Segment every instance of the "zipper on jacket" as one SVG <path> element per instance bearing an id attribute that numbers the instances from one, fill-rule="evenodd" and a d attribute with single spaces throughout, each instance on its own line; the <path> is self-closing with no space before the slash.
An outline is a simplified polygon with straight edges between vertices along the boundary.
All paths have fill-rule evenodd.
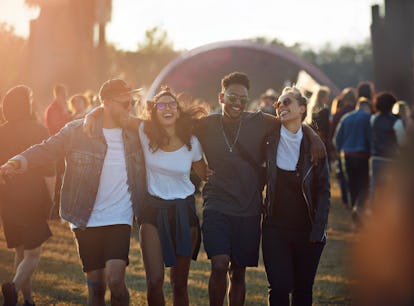
<path id="1" fill-rule="evenodd" d="M 306 173 L 302 181 L 302 193 L 305 200 L 307 206 L 308 214 L 311 223 L 313 226 L 313 220 L 311 216 L 311 210 L 310 212 L 311 207 L 310 206 L 309 201 L 305 193 L 304 186 L 304 184 L 305 180 L 310 173 L 313 167 L 313 165 L 311 165 L 311 166 Z"/>

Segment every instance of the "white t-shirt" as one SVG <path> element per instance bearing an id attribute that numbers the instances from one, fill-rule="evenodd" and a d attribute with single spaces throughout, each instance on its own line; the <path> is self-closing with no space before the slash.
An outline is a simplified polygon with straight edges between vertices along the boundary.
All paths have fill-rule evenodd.
<path id="1" fill-rule="evenodd" d="M 147 178 L 148 192 L 152 195 L 166 200 L 179 199 L 184 199 L 195 192 L 195 188 L 193 184 L 190 180 L 190 171 L 193 163 L 202 159 L 202 151 L 201 146 L 198 140 L 195 136 L 191 136 L 191 144 L 192 148 L 190 151 L 185 144 L 176 151 L 168 152 L 159 149 L 153 153 L 149 147 L 149 140 L 144 131 L 144 123 L 140 123 L 139 134 L 145 158 L 145 162 Z"/>
<path id="2" fill-rule="evenodd" d="M 118 128 L 112 129 L 103 129 L 103 133 L 107 144 L 107 149 L 100 178 L 100 182 L 93 210 L 87 224 L 87 227 L 93 227 L 120 224 L 125 224 L 132 225 L 133 215 L 132 203 L 130 198 L 130 194 L 128 190 L 126 165 L 124 149 L 124 144 L 122 136 L 122 129 Z"/>
<path id="3" fill-rule="evenodd" d="M 282 125 L 280 135 L 280 140 L 278 146 L 276 163 L 278 167 L 284 170 L 291 171 L 295 171 L 299 159 L 301 142 L 303 137 L 303 132 L 301 127 L 297 133 L 293 133 L 288 130 Z"/>

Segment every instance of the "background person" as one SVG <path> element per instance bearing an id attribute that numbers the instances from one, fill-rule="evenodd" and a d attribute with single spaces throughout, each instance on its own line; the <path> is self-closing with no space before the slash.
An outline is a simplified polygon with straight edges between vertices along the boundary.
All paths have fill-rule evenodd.
<path id="1" fill-rule="evenodd" d="M 383 185 L 389 182 L 389 178 L 383 170 L 392 164 L 395 160 L 399 153 L 399 146 L 397 136 L 397 131 L 396 127 L 397 123 L 401 119 L 392 113 L 393 105 L 397 102 L 397 98 L 390 92 L 379 92 L 374 97 L 373 103 L 374 109 L 374 113 L 371 117 L 371 131 L 372 135 L 371 154 L 371 165 L 372 169 L 371 184 L 372 193 L 375 197 L 375 189 L 379 188 Z"/>
<path id="2" fill-rule="evenodd" d="M 359 217 L 362 211 L 365 207 L 365 203 L 368 197 L 369 191 L 369 162 L 372 137 L 370 125 L 370 120 L 371 112 L 370 103 L 364 98 L 360 98 L 357 105 L 357 109 L 344 115 L 337 128 L 334 138 L 335 146 L 338 156 L 344 156 L 347 176 L 347 183 L 350 194 L 352 213 L 352 217 L 355 224 L 353 225 L 359 226 Z"/>
<path id="3" fill-rule="evenodd" d="M 330 153 L 329 151 L 330 147 L 329 142 L 330 112 L 329 108 L 330 98 L 331 92 L 329 88 L 325 86 L 319 86 L 312 94 L 309 100 L 307 114 L 305 121 L 308 124 L 316 131 L 324 143 L 328 154 L 328 158 L 330 158 Z"/>
<path id="4" fill-rule="evenodd" d="M 354 110 L 357 100 L 355 92 L 353 88 L 349 87 L 343 89 L 340 95 L 336 97 L 333 101 L 331 109 L 331 113 L 329 139 L 329 143 L 331 148 L 329 151 L 332 155 L 331 159 L 335 165 L 336 176 L 340 187 L 341 193 L 342 202 L 345 207 L 349 209 L 351 206 L 349 197 L 348 192 L 349 192 L 347 179 L 345 173 L 345 166 L 341 156 L 337 154 L 333 144 L 336 130 L 338 124 L 344 115 L 349 112 Z"/>
<path id="5" fill-rule="evenodd" d="M 45 125 L 48 129 L 50 135 L 55 135 L 59 130 L 65 126 L 65 124 L 72 120 L 72 117 L 68 108 L 67 101 L 67 89 L 65 85 L 61 84 L 56 84 L 53 89 L 53 94 L 54 98 L 52 102 L 46 107 L 44 114 L 44 121 Z M 51 211 L 51 218 L 57 218 L 59 214 L 60 196 L 62 182 L 62 178 L 65 168 L 65 164 L 63 159 L 56 161 L 56 169 L 55 173 L 56 177 L 54 187 L 54 192 L 53 201 L 54 205 Z"/>
<path id="6" fill-rule="evenodd" d="M 72 117 L 72 120 L 83 118 L 87 112 L 89 108 L 89 104 L 88 100 L 84 95 L 80 94 L 76 94 L 72 96 L 71 96 L 68 101 L 68 107 Z"/>
<path id="7" fill-rule="evenodd" d="M 265 113 L 271 114 L 272 115 L 276 115 L 273 105 L 277 99 L 279 95 L 274 89 L 270 88 L 260 95 L 258 103 L 259 105 L 259 110 Z"/>
<path id="8" fill-rule="evenodd" d="M 8 248 L 13 248 L 15 252 L 15 274 L 12 281 L 2 285 L 4 305 L 17 305 L 17 292 L 22 291 L 25 306 L 34 305 L 32 296 L 31 279 L 41 257 L 41 246 L 51 235 L 47 220 L 52 204 L 45 181 L 44 176 L 52 176 L 54 172 L 54 164 L 45 167 L 32 169 L 21 176 L 10 178 L 5 185 L 0 185 L 0 214 L 3 221 L 3 228 Z M 0 141 L 1 145 L 0 156 L 0 164 L 4 163 L 22 150 L 42 141 L 49 136 L 47 129 L 37 121 L 32 111 L 33 92 L 28 86 L 20 85 L 10 89 L 6 94 L 3 100 L 3 113 L 6 121 L 0 128 Z"/>

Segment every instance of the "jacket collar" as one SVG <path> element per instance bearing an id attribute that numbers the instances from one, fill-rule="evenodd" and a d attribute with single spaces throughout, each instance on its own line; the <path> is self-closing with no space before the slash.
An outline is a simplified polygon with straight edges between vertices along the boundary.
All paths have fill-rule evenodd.
<path id="1" fill-rule="evenodd" d="M 95 124 L 95 128 L 93 129 L 91 137 L 100 139 L 104 138 L 103 131 L 102 132 L 103 126 L 103 114 L 100 114 L 100 115 L 96 117 Z"/>

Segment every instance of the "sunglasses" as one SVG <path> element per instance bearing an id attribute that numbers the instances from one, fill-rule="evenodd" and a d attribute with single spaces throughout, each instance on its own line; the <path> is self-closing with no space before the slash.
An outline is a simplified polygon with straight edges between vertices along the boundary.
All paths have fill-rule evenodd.
<path id="1" fill-rule="evenodd" d="M 292 102 L 293 101 L 289 98 L 285 98 L 285 99 L 277 101 L 274 105 L 275 108 L 279 108 L 281 105 L 285 106 L 289 106 Z"/>
<path id="2" fill-rule="evenodd" d="M 129 108 L 130 106 L 134 107 L 138 100 L 134 99 L 132 99 L 125 101 L 121 101 L 114 99 L 112 99 L 110 100 L 119 104 L 125 109 Z"/>
<path id="3" fill-rule="evenodd" d="M 241 104 L 247 104 L 249 100 L 248 97 L 242 97 L 232 94 L 225 94 L 225 95 L 231 103 L 233 103 L 237 102 L 238 99 Z"/>
<path id="4" fill-rule="evenodd" d="M 162 111 L 168 108 L 174 110 L 178 108 L 178 103 L 175 101 L 171 101 L 173 102 L 156 102 L 154 106 L 157 110 Z"/>

